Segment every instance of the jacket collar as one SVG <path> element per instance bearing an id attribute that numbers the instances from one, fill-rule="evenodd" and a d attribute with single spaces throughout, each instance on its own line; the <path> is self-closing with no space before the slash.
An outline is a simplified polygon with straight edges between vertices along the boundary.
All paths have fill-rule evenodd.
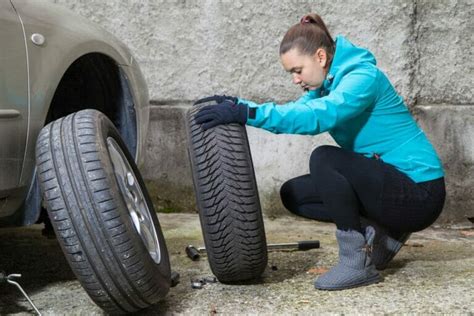
<path id="1" fill-rule="evenodd" d="M 329 91 L 331 86 L 335 82 L 339 82 L 340 78 L 350 71 L 356 66 L 363 63 L 368 63 L 376 65 L 376 61 L 375 58 L 371 52 L 364 48 L 355 46 L 343 36 L 337 35 L 335 41 L 335 52 L 329 70 L 323 83 L 322 88 Z"/>

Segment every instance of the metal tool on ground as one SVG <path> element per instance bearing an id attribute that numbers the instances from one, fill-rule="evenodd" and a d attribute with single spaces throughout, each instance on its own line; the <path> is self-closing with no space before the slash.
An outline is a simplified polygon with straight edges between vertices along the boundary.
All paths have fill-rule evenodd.
<path id="1" fill-rule="evenodd" d="M 0 271 L 0 283 L 6 282 L 10 284 L 14 285 L 20 290 L 23 295 L 28 301 L 38 315 L 40 316 L 42 315 L 39 311 L 35 305 L 23 289 L 16 281 L 13 281 L 13 278 L 20 278 L 22 274 L 13 274 L 7 275 L 2 271 Z"/>
<path id="2" fill-rule="evenodd" d="M 174 271 L 172 271 L 171 274 L 171 287 L 175 287 L 180 281 L 180 274 L 178 272 Z"/>
<path id="3" fill-rule="evenodd" d="M 304 240 L 306 241 L 301 241 L 290 243 L 281 243 L 267 244 L 267 250 L 270 251 L 293 250 L 305 251 L 307 250 L 320 248 L 320 244 L 319 240 Z M 192 245 L 188 245 L 185 250 L 186 254 L 191 260 L 195 261 L 199 259 L 201 255 L 206 253 L 206 247 L 196 247 Z"/>
<path id="4" fill-rule="evenodd" d="M 216 277 L 214 276 L 204 276 L 206 277 L 198 278 L 191 278 L 191 288 L 196 289 L 202 289 L 205 284 L 209 284 L 216 283 L 218 282 Z"/>
<path id="5" fill-rule="evenodd" d="M 188 257 L 193 261 L 195 261 L 199 259 L 201 253 L 205 253 L 206 251 L 205 247 L 196 247 L 192 245 L 188 245 L 185 249 L 185 251 Z"/>
<path id="6" fill-rule="evenodd" d="M 191 288 L 194 289 L 202 289 L 203 287 L 203 283 L 199 280 L 191 280 Z"/>

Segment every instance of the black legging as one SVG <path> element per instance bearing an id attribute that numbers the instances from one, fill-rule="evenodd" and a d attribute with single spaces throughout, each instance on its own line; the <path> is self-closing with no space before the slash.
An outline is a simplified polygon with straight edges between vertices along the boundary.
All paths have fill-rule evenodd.
<path id="1" fill-rule="evenodd" d="M 417 183 L 391 165 L 377 159 L 373 159 L 333 146 L 321 146 L 314 150 L 310 159 L 310 174 L 291 179 L 283 184 L 280 192 L 283 204 L 290 211 L 298 215 L 317 220 L 334 222 L 338 229 L 345 230 L 351 229 L 361 231 L 360 216 L 370 219 L 387 229 L 395 235 L 401 232 L 413 232 L 422 230 L 432 224 L 438 217 L 443 207 L 445 198 L 445 189 L 444 178 L 425 182 Z"/>

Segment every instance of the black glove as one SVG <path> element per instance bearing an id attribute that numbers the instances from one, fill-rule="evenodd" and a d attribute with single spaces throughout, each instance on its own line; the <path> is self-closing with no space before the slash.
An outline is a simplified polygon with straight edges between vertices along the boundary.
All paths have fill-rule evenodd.
<path id="1" fill-rule="evenodd" d="M 237 104 L 229 100 L 224 100 L 224 101 L 215 105 L 211 105 L 205 106 L 198 111 L 194 117 L 196 124 L 202 124 L 203 131 L 221 124 L 238 123 L 243 125 L 247 122 L 248 114 L 248 106 L 241 103 Z"/>
<path id="2" fill-rule="evenodd" d="M 225 101 L 226 100 L 228 100 L 236 104 L 238 103 L 238 99 L 237 97 L 222 95 L 213 95 L 215 96 L 211 96 L 199 99 L 193 104 L 195 105 L 199 104 L 213 101 L 216 103 L 221 103 Z"/>

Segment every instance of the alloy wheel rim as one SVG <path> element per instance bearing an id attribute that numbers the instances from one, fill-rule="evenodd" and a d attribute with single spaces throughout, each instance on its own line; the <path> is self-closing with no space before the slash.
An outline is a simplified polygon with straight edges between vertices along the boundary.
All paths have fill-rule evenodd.
<path id="1" fill-rule="evenodd" d="M 119 145 L 112 137 L 107 137 L 107 144 L 113 167 L 115 176 L 133 224 L 154 262 L 159 264 L 161 260 L 161 251 L 155 226 L 152 219 L 151 214 L 139 183 L 129 163 Z"/>

